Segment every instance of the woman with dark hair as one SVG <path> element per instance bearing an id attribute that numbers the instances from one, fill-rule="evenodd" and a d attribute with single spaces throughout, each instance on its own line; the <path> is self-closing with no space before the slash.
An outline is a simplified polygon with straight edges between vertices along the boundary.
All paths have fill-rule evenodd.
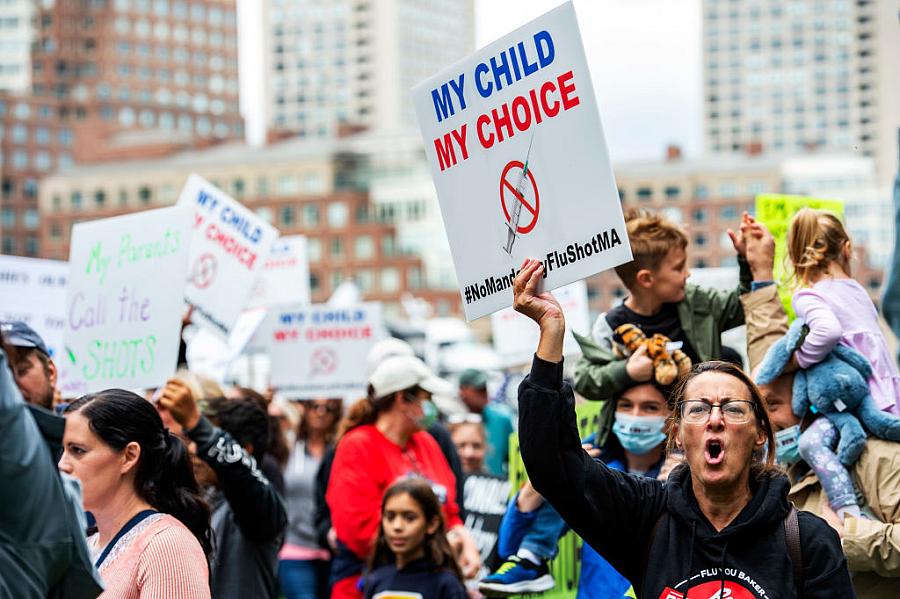
<path id="1" fill-rule="evenodd" d="M 347 431 L 338 443 L 326 494 L 337 539 L 337 551 L 332 563 L 332 599 L 351 599 L 362 598 L 357 585 L 379 526 L 381 498 L 386 489 L 400 478 L 415 475 L 428 479 L 440 499 L 447 528 L 447 539 L 458 554 L 462 572 L 469 578 L 479 570 L 480 560 L 477 546 L 460 519 L 456 493 L 456 479 L 437 441 L 422 428 L 427 425 L 426 408 L 437 409 L 430 402 L 431 390 L 442 390 L 447 385 L 436 378 L 422 361 L 412 356 L 395 356 L 383 360 L 370 375 L 368 397 L 352 407 L 345 418 Z"/>
<path id="2" fill-rule="evenodd" d="M 302 413 L 296 432 L 296 440 L 293 444 L 284 474 L 285 484 L 285 498 L 289 520 L 285 542 L 279 554 L 279 579 L 282 591 L 287 599 L 323 599 L 326 595 L 330 558 L 330 552 L 319 544 L 315 520 L 316 476 L 325 453 L 333 445 L 342 407 L 341 399 L 318 399 L 301 402 Z"/>
<path id="3" fill-rule="evenodd" d="M 531 481 L 568 524 L 588 543 L 633 584 L 637 597 L 684 599 L 706 597 L 855 597 L 838 537 L 825 521 L 807 512 L 796 513 L 787 501 L 789 481 L 774 465 L 774 433 L 759 390 L 745 372 L 726 362 L 699 363 L 679 384 L 673 396 L 674 405 L 669 417 L 669 446 L 683 450 L 686 462 L 671 473 L 667 483 L 615 471 L 587 456 L 577 435 L 572 388 L 562 380 L 562 353 L 565 325 L 562 309 L 551 293 L 536 291 L 544 268 L 538 260 L 526 260 L 514 283 L 514 307 L 540 325 L 540 337 L 531 372 L 519 388 L 521 453 Z"/>
<path id="4" fill-rule="evenodd" d="M 63 455 L 59 463 L 59 470 L 78 479 L 82 483 L 84 509 L 92 513 L 96 520 L 98 532 L 88 540 L 98 570 L 105 583 L 104 597 L 154 599 L 180 598 L 199 599 L 210 597 L 208 559 L 212 549 L 209 508 L 201 499 L 188 452 L 182 441 L 165 430 L 155 406 L 139 396 L 126 390 L 110 389 L 78 398 L 67 407 Z"/>

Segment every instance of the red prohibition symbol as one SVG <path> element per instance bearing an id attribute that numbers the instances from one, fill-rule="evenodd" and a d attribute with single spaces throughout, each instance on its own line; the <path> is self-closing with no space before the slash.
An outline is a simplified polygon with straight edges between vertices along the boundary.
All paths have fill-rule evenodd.
<path id="1" fill-rule="evenodd" d="M 194 264 L 191 275 L 191 279 L 194 285 L 200 289 L 208 288 L 215 279 L 217 268 L 217 262 L 215 256 L 210 253 L 206 253 L 198 257 Z"/>
<path id="2" fill-rule="evenodd" d="M 518 234 L 526 234 L 533 230 L 537 223 L 540 209 L 539 194 L 535 179 L 530 168 L 526 174 L 527 180 L 533 192 L 534 202 L 533 206 L 526 200 L 528 185 L 524 187 L 522 195 L 516 189 L 516 184 L 525 168 L 524 162 L 513 160 L 504 167 L 500 179 L 500 200 L 506 221 L 511 222 L 510 210 L 507 204 L 507 198 L 512 202 L 520 202 L 522 206 L 531 216 L 530 223 L 527 218 L 521 218 L 516 229 Z"/>

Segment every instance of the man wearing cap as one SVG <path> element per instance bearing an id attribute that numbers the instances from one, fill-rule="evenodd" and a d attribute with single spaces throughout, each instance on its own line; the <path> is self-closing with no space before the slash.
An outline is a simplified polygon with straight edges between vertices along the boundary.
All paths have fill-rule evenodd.
<path id="1" fill-rule="evenodd" d="M 30 327 L 25 323 L 20 321 L 4 322 L 0 326 L 7 344 L 13 346 L 17 351 L 16 363 L 12 366 L 17 384 L 26 402 L 48 409 L 53 409 L 56 382 L 57 378 L 57 369 L 42 338 Z"/>
<path id="2" fill-rule="evenodd" d="M 488 376 L 486 372 L 476 369 L 467 369 L 461 373 L 459 380 L 459 395 L 466 407 L 473 413 L 481 416 L 487 436 L 488 452 L 485 462 L 486 469 L 493 475 L 502 476 L 506 474 L 508 469 L 509 438 L 514 430 L 512 413 L 508 406 L 499 402 L 489 402 L 487 387 Z"/>

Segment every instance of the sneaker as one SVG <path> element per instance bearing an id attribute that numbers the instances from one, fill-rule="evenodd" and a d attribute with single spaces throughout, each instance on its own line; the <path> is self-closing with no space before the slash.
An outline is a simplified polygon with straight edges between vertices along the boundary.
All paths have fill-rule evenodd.
<path id="1" fill-rule="evenodd" d="M 553 578 L 549 573 L 546 563 L 535 565 L 528 560 L 522 559 L 515 555 L 510 557 L 493 573 L 483 579 L 478 585 L 478 589 L 486 596 L 503 596 L 522 593 L 539 593 L 552 589 L 555 583 Z"/>

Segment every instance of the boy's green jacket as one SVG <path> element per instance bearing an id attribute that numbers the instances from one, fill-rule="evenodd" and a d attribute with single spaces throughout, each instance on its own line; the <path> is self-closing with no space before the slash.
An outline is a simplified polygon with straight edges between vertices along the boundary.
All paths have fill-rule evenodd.
<path id="1" fill-rule="evenodd" d="M 744 315 L 740 299 L 741 295 L 750 291 L 752 277 L 747 262 L 739 257 L 740 275 L 740 285 L 731 291 L 723 291 L 687 284 L 685 291 L 685 297 L 678 305 L 679 319 L 686 337 L 702 361 L 718 359 L 721 351 L 721 332 L 744 324 Z M 626 361 L 615 356 L 613 349 L 612 332 L 605 320 L 605 314 L 601 314 L 595 327 L 601 331 L 599 339 L 573 333 L 582 350 L 582 356 L 576 364 L 574 390 L 589 400 L 601 400 L 616 399 L 620 393 L 633 384 L 626 370 Z"/>

